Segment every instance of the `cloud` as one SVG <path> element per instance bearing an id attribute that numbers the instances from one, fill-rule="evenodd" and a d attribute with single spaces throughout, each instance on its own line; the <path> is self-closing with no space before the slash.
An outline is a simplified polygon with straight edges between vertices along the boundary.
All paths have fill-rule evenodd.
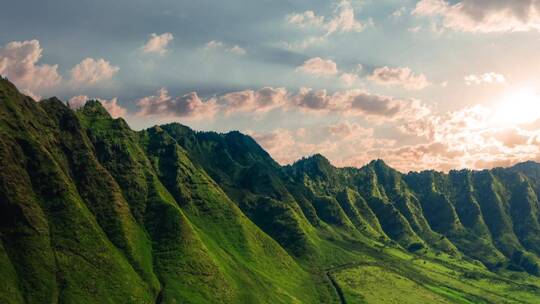
<path id="1" fill-rule="evenodd" d="M 72 68 L 71 73 L 71 81 L 74 85 L 79 86 L 92 85 L 102 81 L 110 79 L 119 71 L 119 67 L 111 65 L 110 63 L 102 58 L 98 59 L 90 58 L 86 58 L 78 64 Z"/>
<path id="2" fill-rule="evenodd" d="M 445 12 L 448 8 L 449 4 L 447 3 L 443 0 L 422 0 L 418 2 L 417 3 L 415 8 L 412 13 L 412 14 L 416 15 L 429 16 L 441 14 Z"/>
<path id="3" fill-rule="evenodd" d="M 127 110 L 118 104 L 117 99 L 118 98 L 114 98 L 110 100 L 100 100 L 102 104 L 102 105 L 109 113 L 113 118 L 121 117 L 125 117 L 127 113 Z"/>
<path id="4" fill-rule="evenodd" d="M 350 86 L 352 85 L 360 79 L 356 73 L 343 73 L 342 75 L 341 73 L 340 79 L 345 85 Z"/>
<path id="5" fill-rule="evenodd" d="M 337 3 L 332 16 L 328 17 L 322 16 L 317 16 L 312 10 L 308 10 L 302 13 L 294 13 L 286 16 L 286 22 L 290 24 L 306 30 L 314 30 L 319 32 L 319 35 L 309 37 L 298 43 L 288 44 L 289 48 L 297 49 L 303 49 L 317 43 L 323 42 L 329 36 L 336 33 L 358 32 L 362 32 L 367 26 L 373 24 L 372 20 L 365 22 L 361 22 L 356 19 L 354 9 L 349 0 L 343 0 Z"/>
<path id="6" fill-rule="evenodd" d="M 313 11 L 309 10 L 302 13 L 298 13 L 287 15 L 286 19 L 288 23 L 296 25 L 303 28 L 318 27 L 323 27 L 325 16 L 317 16 Z"/>
<path id="7" fill-rule="evenodd" d="M 338 106 L 336 98 L 333 96 L 328 94 L 326 90 L 314 90 L 310 88 L 301 88 L 298 93 L 291 98 L 294 106 L 304 110 L 319 111 L 332 111 L 337 110 Z"/>
<path id="8" fill-rule="evenodd" d="M 341 122 L 308 128 L 287 129 L 279 128 L 265 133 L 248 131 L 247 133 L 251 136 L 281 164 L 289 164 L 303 157 L 315 154 L 320 153 L 328 157 L 333 164 L 339 166 L 353 166 L 369 161 L 372 154 L 381 147 L 392 147 L 395 143 L 395 141 L 384 139 L 375 139 L 373 128 L 366 128 L 356 123 L 345 121 Z M 362 150 L 357 148 L 362 146 Z"/>
<path id="9" fill-rule="evenodd" d="M 127 109 L 119 105 L 117 98 L 113 98 L 109 100 L 104 99 L 100 98 L 90 98 L 84 95 L 79 95 L 77 96 L 73 96 L 68 102 L 68 106 L 73 109 L 78 109 L 84 106 L 88 100 L 98 100 L 101 104 L 108 112 L 113 118 L 124 117 L 127 115 Z"/>
<path id="10" fill-rule="evenodd" d="M 307 74 L 318 76 L 328 76 L 337 75 L 338 71 L 336 63 L 329 59 L 323 59 L 319 57 L 315 57 L 305 61 L 302 65 L 297 68 L 297 70 Z"/>
<path id="11" fill-rule="evenodd" d="M 275 160 L 282 164 L 290 163 L 302 156 L 306 151 L 299 152 L 294 132 L 284 129 L 277 129 L 267 133 L 245 132 L 254 138 L 264 149 L 270 153 Z M 290 151 L 294 149 L 297 151 Z"/>
<path id="12" fill-rule="evenodd" d="M 431 110 L 419 101 L 412 99 L 407 100 L 403 99 L 398 99 L 388 96 L 373 94 L 360 90 L 353 90 L 345 93 L 346 98 L 344 114 L 355 116 L 366 116 L 369 118 L 382 118 L 392 120 L 400 119 L 415 120 L 430 114 Z"/>
<path id="13" fill-rule="evenodd" d="M 216 97 L 211 98 L 205 101 L 199 98 L 197 92 L 192 92 L 182 96 L 174 98 L 170 96 L 165 88 L 161 88 L 155 95 L 142 98 L 137 101 L 139 108 L 137 115 L 142 116 L 150 116 L 154 115 L 166 117 L 177 117 L 195 119 L 207 118 L 212 117 L 219 113 L 227 115 L 237 113 L 264 113 L 280 107 L 285 107 L 288 100 L 288 94 L 285 88 L 276 88 L 266 87 L 258 90 L 248 90 L 232 92 Z"/>
<path id="14" fill-rule="evenodd" d="M 399 136 L 399 141 L 385 137 L 372 128 L 367 128 L 355 122 L 344 121 L 326 125 L 316 125 L 309 128 L 302 127 L 294 130 L 281 128 L 265 133 L 249 132 L 280 163 L 285 164 L 293 162 L 301 157 L 317 153 L 321 153 L 329 158 L 334 165 L 343 166 L 363 166 L 372 159 L 381 158 L 398 170 L 403 171 L 433 169 L 445 171 L 462 168 L 480 169 L 503 165 L 507 166 L 521 161 L 540 158 L 540 130 L 524 130 L 520 126 L 506 127 L 497 127 L 490 122 L 490 112 L 485 108 L 478 106 L 440 115 L 431 114 L 420 119 L 430 121 L 422 126 L 417 125 L 419 133 L 413 135 L 422 136 L 427 133 L 426 141 L 413 144 L 398 145 L 405 136 Z M 395 121 L 386 127 L 399 127 L 404 121 Z M 432 129 L 425 133 L 425 128 Z"/>
<path id="15" fill-rule="evenodd" d="M 477 75 L 473 74 L 469 75 L 464 78 L 466 85 L 478 85 L 483 83 L 490 84 L 502 84 L 506 82 L 504 75 L 492 72 L 488 72 L 490 73 L 479 74 Z"/>
<path id="16" fill-rule="evenodd" d="M 441 19 L 442 26 L 454 30 L 468 32 L 510 32 L 536 30 L 540 29 L 540 2 L 533 0 L 505 1 L 503 0 L 490 1 L 486 0 L 464 0 L 453 3 L 450 3 L 444 0 L 420 0 L 413 11 L 413 15 L 437 17 Z"/>
<path id="17" fill-rule="evenodd" d="M 14 41 L 10 42 L 0 49 L 0 74 L 7 77 L 18 86 L 22 88 L 34 91 L 38 91 L 43 89 L 52 87 L 60 83 L 62 79 L 58 72 L 58 65 L 37 64 L 42 55 L 43 50 L 38 40 L 30 40 L 28 41 Z"/>
<path id="18" fill-rule="evenodd" d="M 252 90 L 247 90 L 228 93 L 218 98 L 219 105 L 224 113 L 249 112 L 266 112 L 281 106 L 285 106 L 288 100 L 288 94 L 286 89 L 282 88 L 276 88 L 266 87 L 256 91 Z"/>
<path id="19" fill-rule="evenodd" d="M 257 90 L 250 90 L 236 91 L 213 97 L 206 100 L 201 100 L 195 91 L 179 97 L 170 97 L 166 88 L 161 88 L 156 95 L 144 97 L 136 101 L 139 108 L 137 115 L 142 116 L 154 116 L 191 118 L 196 119 L 212 117 L 218 114 L 229 115 L 237 113 L 256 113 L 261 114 L 277 109 L 284 111 L 292 111 L 296 110 L 312 113 L 331 113 L 345 117 L 362 117 L 376 123 L 381 123 L 386 121 L 407 120 L 417 120 L 429 114 L 431 109 L 417 100 L 398 99 L 388 96 L 372 94 L 362 90 L 351 90 L 337 91 L 331 94 L 324 90 L 314 90 L 310 88 L 301 88 L 295 93 L 289 92 L 284 88 L 265 87 Z"/>
<path id="20" fill-rule="evenodd" d="M 229 49 L 228 50 L 228 51 L 234 54 L 239 55 L 245 55 L 247 53 L 246 50 L 237 45 L 236 45 Z"/>
<path id="21" fill-rule="evenodd" d="M 244 90 L 229 93 L 203 100 L 194 92 L 178 97 L 171 97 L 165 89 L 160 89 L 155 95 L 140 99 L 137 103 L 139 107 L 138 115 L 143 116 L 153 115 L 191 119 L 209 118 L 218 115 L 229 115 L 237 113 L 265 113 L 274 110 L 332 114 L 324 116 L 330 120 L 336 118 L 337 122 L 293 129 L 279 128 L 265 132 L 248 132 L 280 163 L 289 163 L 307 155 L 321 153 L 329 158 L 337 166 L 361 166 L 375 158 L 382 158 L 392 166 L 402 171 L 417 170 L 429 168 L 446 171 L 457 168 L 469 168 L 480 169 L 505 163 L 509 164 L 528 159 L 540 159 L 540 130 L 519 125 L 503 125 L 496 122 L 493 109 L 477 106 L 451 112 L 433 113 L 429 107 L 415 99 L 402 99 L 370 93 L 362 90 L 345 90 L 333 92 L 303 88 L 295 92 L 289 92 L 284 88 L 265 87 L 258 90 Z"/>
<path id="22" fill-rule="evenodd" d="M 365 128 L 356 123 L 346 122 L 341 122 L 334 124 L 329 125 L 325 127 L 323 131 L 327 133 L 329 136 L 339 140 L 348 141 L 356 140 L 362 138 L 370 138 L 374 136 L 374 130 L 371 128 Z"/>
<path id="23" fill-rule="evenodd" d="M 392 148 L 387 148 L 377 151 L 378 156 L 386 161 L 391 166 L 403 172 L 431 169 L 446 171 L 453 169 L 462 167 L 460 161 L 464 156 L 463 152 L 454 150 L 444 143 L 438 142 L 430 142 L 432 143 L 409 145 Z"/>
<path id="24" fill-rule="evenodd" d="M 89 96 L 83 95 L 77 95 L 79 96 L 74 96 L 68 100 L 68 106 L 72 109 L 79 109 L 83 107 L 90 98 L 87 97 Z"/>
<path id="25" fill-rule="evenodd" d="M 407 8 L 405 7 L 400 7 L 400 8 L 394 11 L 391 15 L 391 17 L 396 18 L 398 18 L 402 16 L 407 12 Z"/>
<path id="26" fill-rule="evenodd" d="M 528 136 L 526 132 L 518 128 L 514 127 L 513 128 L 509 128 L 497 130 L 492 130 L 494 131 L 485 133 L 486 138 L 491 138 L 495 139 L 505 146 L 509 148 L 514 148 L 520 146 L 527 145 L 531 139 L 530 135 Z"/>
<path id="27" fill-rule="evenodd" d="M 430 110 L 418 100 L 406 100 L 398 99 L 388 96 L 374 94 L 361 90 L 354 90 L 338 91 L 332 94 L 328 94 L 326 90 L 313 90 L 309 88 L 301 88 L 297 94 L 291 97 L 292 104 L 297 108 L 308 111 L 323 112 L 331 112 L 345 116 L 362 116 L 368 119 L 377 120 L 381 122 L 386 120 L 409 119 L 414 120 L 425 116 L 429 114 Z"/>
<path id="28" fill-rule="evenodd" d="M 218 41 L 214 40 L 210 40 L 212 41 L 207 42 L 205 46 L 206 49 L 213 49 L 222 48 L 224 46 L 223 42 Z"/>
<path id="29" fill-rule="evenodd" d="M 362 32 L 366 26 L 355 19 L 355 14 L 351 4 L 349 1 L 341 1 L 338 5 L 334 13 L 334 15 L 324 26 L 326 30 L 326 36 L 327 36 L 335 32 Z"/>
<path id="30" fill-rule="evenodd" d="M 174 38 L 172 34 L 167 32 L 160 35 L 155 34 L 157 33 L 152 33 L 149 40 L 146 43 L 142 48 L 143 53 L 156 53 L 162 55 L 166 53 L 168 51 L 167 48 L 168 45 Z"/>
<path id="31" fill-rule="evenodd" d="M 524 125 L 516 124 L 507 126 L 498 122 L 496 110 L 480 106 L 475 106 L 460 110 L 437 115 L 426 116 L 420 120 L 402 124 L 399 129 L 407 134 L 426 138 L 428 142 L 422 145 L 430 145 L 436 143 L 443 145 L 445 149 L 434 150 L 411 146 L 406 150 L 389 152 L 388 155 L 396 160 L 401 157 L 402 168 L 406 167 L 407 159 L 416 161 L 415 166 L 409 165 L 409 169 L 435 168 L 443 170 L 458 168 L 484 169 L 503 164 L 511 164 L 521 161 L 535 159 L 540 160 L 540 148 L 537 141 L 540 132 L 537 128 L 529 129 Z M 406 151 L 408 151 L 408 158 L 403 158 Z"/>
<path id="32" fill-rule="evenodd" d="M 41 95 L 38 95 L 31 91 L 27 89 L 21 89 L 21 92 L 25 95 L 30 97 L 35 101 L 39 101 L 43 98 L 42 97 Z"/>
<path id="33" fill-rule="evenodd" d="M 383 85 L 395 85 L 400 86 L 408 90 L 420 90 L 430 85 L 426 78 L 424 74 L 414 75 L 410 68 L 405 67 L 391 68 L 387 66 L 375 69 L 371 75 L 367 78 L 374 82 Z"/>
<path id="34" fill-rule="evenodd" d="M 207 42 L 205 46 L 206 51 L 207 50 L 223 50 L 230 53 L 237 55 L 244 55 L 248 52 L 246 50 L 238 45 L 235 45 L 231 47 L 228 46 L 224 43 L 220 41 L 214 40 L 210 40 L 212 41 Z"/>
<path id="35" fill-rule="evenodd" d="M 169 96 L 168 92 L 164 87 L 158 90 L 156 95 L 144 97 L 136 101 L 139 108 L 137 115 L 140 116 L 153 116 L 172 117 L 194 119 L 208 118 L 214 116 L 218 110 L 218 106 L 214 98 L 204 101 L 200 99 L 196 92 L 191 92 L 182 96 L 174 97 Z"/>

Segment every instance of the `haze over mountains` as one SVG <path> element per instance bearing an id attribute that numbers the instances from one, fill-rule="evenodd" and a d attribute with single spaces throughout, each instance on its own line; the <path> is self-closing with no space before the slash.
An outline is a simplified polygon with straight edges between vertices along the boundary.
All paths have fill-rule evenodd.
<path id="1" fill-rule="evenodd" d="M 540 220 L 540 164 L 528 161 L 511 167 L 479 171 L 463 170 L 446 173 L 431 171 L 402 174 L 376 159 L 362 168 L 336 168 L 322 155 L 314 155 L 282 167 L 249 136 L 239 133 L 196 132 L 176 122 L 137 132 L 132 130 L 122 118 L 113 119 L 98 101 L 89 101 L 76 112 L 55 97 L 37 102 L 22 94 L 8 80 L 0 79 L 0 258 L 0 303 L 372 303 L 366 291 L 369 285 L 366 281 L 356 284 L 354 278 L 368 278 L 373 267 L 407 280 L 418 292 L 402 301 L 425 301 L 429 298 L 435 303 L 534 303 L 540 299 Z M 380 299 L 384 302 L 384 290 L 381 284 Z"/>

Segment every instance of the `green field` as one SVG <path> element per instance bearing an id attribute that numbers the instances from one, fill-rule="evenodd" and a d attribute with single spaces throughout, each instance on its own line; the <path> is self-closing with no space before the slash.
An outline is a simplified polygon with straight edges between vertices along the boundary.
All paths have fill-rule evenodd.
<path id="1" fill-rule="evenodd" d="M 536 279 L 527 279 L 523 274 L 506 272 L 495 275 L 482 267 L 463 261 L 441 256 L 409 256 L 405 253 L 393 249 L 387 251 L 390 255 L 375 262 L 363 262 L 343 267 L 339 267 L 331 272 L 344 296 L 346 303 L 461 303 L 465 304 L 474 303 L 537 303 L 540 298 L 540 282 Z"/>

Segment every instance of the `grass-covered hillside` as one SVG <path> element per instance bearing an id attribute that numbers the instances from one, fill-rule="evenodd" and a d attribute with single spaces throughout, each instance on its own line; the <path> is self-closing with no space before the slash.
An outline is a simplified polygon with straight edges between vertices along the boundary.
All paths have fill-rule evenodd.
<path id="1" fill-rule="evenodd" d="M 448 174 L 431 171 L 403 174 L 377 160 L 361 168 L 336 168 L 319 154 L 282 167 L 251 138 L 238 132 L 224 134 L 194 131 L 180 124 L 170 124 L 139 131 L 132 131 L 123 119 L 112 119 L 98 101 L 90 101 L 75 111 L 58 99 L 52 98 L 37 102 L 22 94 L 8 80 L 0 79 L 0 285 L 0 303 L 536 303 L 540 302 L 540 204 L 540 165 L 532 162 L 520 164 L 510 168 L 479 171 L 452 171 Z"/>

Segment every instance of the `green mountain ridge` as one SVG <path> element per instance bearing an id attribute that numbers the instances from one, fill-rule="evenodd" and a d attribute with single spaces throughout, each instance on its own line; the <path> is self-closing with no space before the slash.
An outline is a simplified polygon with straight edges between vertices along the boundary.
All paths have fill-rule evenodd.
<path id="1" fill-rule="evenodd" d="M 0 285 L 0 303 L 345 303 L 372 303 L 373 287 L 381 303 L 391 300 L 392 294 L 383 290 L 387 283 L 417 290 L 419 299 L 430 298 L 443 303 L 534 303 L 540 301 L 540 205 L 540 164 L 528 161 L 511 167 L 478 171 L 462 170 L 445 173 L 433 171 L 400 173 L 378 159 L 361 168 L 335 168 L 324 156 L 317 154 L 282 167 L 250 137 L 235 131 L 227 133 L 199 132 L 175 123 L 133 132 L 122 118 L 113 119 L 98 101 L 89 101 L 80 109 L 74 111 L 56 97 L 37 102 L 20 93 L 9 81 L 0 78 L 0 270 L 4 277 Z M 380 277 L 382 270 L 387 282 L 364 280 L 368 276 Z"/>

